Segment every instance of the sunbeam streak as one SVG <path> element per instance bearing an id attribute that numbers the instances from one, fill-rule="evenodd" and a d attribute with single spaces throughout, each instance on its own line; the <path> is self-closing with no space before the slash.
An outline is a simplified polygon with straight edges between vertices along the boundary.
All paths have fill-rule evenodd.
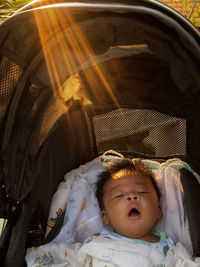
<path id="1" fill-rule="evenodd" d="M 81 28 L 73 16 L 70 12 L 70 9 L 66 7 L 62 9 L 61 8 L 47 9 L 49 10 L 41 9 L 38 13 L 38 8 L 35 12 L 35 17 L 43 51 L 52 87 L 54 91 L 54 94 L 59 94 L 65 102 L 73 96 L 77 96 L 78 91 L 82 90 L 81 86 L 84 86 L 84 81 L 80 82 L 81 78 L 76 75 L 75 80 L 79 81 L 79 85 L 75 86 L 66 87 L 66 82 L 73 73 L 73 75 L 81 70 L 82 74 L 87 82 L 94 97 L 100 104 L 101 100 L 101 96 L 97 94 L 97 90 L 96 85 L 104 89 L 118 109 L 120 107 L 119 103 L 111 85 L 110 77 L 102 66 L 98 65 L 97 58 L 92 49 Z M 81 100 L 88 105 L 89 102 L 87 93 L 87 88 L 81 92 Z M 88 62 L 91 62 L 88 64 L 91 68 L 86 67 Z M 50 0 L 48 4 L 51 4 Z"/>

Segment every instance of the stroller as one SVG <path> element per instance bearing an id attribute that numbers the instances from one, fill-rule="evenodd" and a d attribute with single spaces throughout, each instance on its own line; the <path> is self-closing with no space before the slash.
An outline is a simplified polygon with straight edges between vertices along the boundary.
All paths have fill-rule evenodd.
<path id="1" fill-rule="evenodd" d="M 1 123 L 0 172 L 0 217 L 8 220 L 0 239 L 0 257 L 1 267 L 25 266 L 24 257 L 26 248 L 40 245 L 54 238 L 60 229 L 59 222 L 54 228 L 48 240 L 44 236 L 52 197 L 58 185 L 62 180 L 65 173 L 93 159 L 111 148 L 129 157 L 136 157 L 156 160 L 160 162 L 175 156 L 189 163 L 196 172 L 200 173 L 200 128 L 199 124 L 200 104 L 200 34 L 184 17 L 168 7 L 156 1 L 141 0 L 99 1 L 53 1 L 40 0 L 26 6 L 0 26 L 0 89 L 0 119 Z M 200 206 L 200 185 L 191 173 L 182 172 L 182 181 L 185 197 L 185 209 L 188 215 L 188 220 L 194 256 L 200 256 L 200 216 L 198 210 Z"/>

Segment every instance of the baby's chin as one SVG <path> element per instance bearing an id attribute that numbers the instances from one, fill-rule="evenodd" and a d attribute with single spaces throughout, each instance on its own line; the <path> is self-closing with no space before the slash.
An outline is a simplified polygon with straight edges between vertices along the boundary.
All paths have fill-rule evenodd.
<path id="1" fill-rule="evenodd" d="M 152 233 L 153 232 L 141 233 L 130 232 L 123 235 L 129 238 L 142 240 L 146 242 L 155 243 L 159 242 L 160 240 L 160 238 Z"/>

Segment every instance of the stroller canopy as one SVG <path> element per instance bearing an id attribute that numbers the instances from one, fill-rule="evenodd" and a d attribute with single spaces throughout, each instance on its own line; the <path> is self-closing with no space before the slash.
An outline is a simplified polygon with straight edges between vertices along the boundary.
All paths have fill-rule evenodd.
<path id="1" fill-rule="evenodd" d="M 198 31 L 178 13 L 155 1 L 147 1 L 97 2 L 85 1 L 81 3 L 73 2 L 50 4 L 46 1 L 36 1 L 36 3 L 26 7 L 10 19 L 1 25 L 1 35 L 0 39 L 2 59 L 1 64 L 1 100 L 1 134 L 2 138 L 1 153 L 3 165 L 2 170 L 8 192 L 14 198 L 20 200 L 26 196 L 33 184 L 33 178 L 40 168 L 47 136 L 55 132 L 55 126 L 65 113 L 67 122 L 65 126 L 61 126 L 72 132 L 67 136 L 79 136 L 68 142 L 67 154 L 77 154 L 70 164 L 70 169 L 89 159 L 97 152 L 102 152 L 103 148 L 96 147 L 96 141 L 91 129 L 89 134 L 87 119 L 91 120 L 94 116 L 120 108 L 143 109 L 155 110 L 170 115 L 188 120 L 187 130 L 184 121 L 179 122 L 182 124 L 179 134 L 189 135 L 182 143 L 183 147 L 175 151 L 158 154 L 146 151 L 133 151 L 158 156 L 171 156 L 171 154 L 187 154 L 199 160 L 199 149 L 197 140 L 199 127 L 195 119 L 198 115 L 199 89 L 200 40 Z M 97 137 L 106 133 L 99 130 Z M 151 121 L 151 117 L 156 116 L 153 112 L 147 120 Z M 94 129 L 94 124 L 89 126 Z M 145 130 L 142 135 L 146 136 Z"/>

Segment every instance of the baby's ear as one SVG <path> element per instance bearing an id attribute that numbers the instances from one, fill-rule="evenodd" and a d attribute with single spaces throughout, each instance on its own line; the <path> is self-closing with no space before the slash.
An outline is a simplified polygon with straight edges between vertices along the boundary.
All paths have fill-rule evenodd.
<path id="1" fill-rule="evenodd" d="M 107 217 L 106 212 L 107 211 L 103 210 L 101 212 L 102 219 L 104 226 L 108 225 L 109 223 L 109 221 Z"/>
<path id="2" fill-rule="evenodd" d="M 163 216 L 163 213 L 162 208 L 159 202 L 158 206 L 159 204 L 158 210 L 159 208 L 158 213 L 158 220 L 161 220 Z"/>

